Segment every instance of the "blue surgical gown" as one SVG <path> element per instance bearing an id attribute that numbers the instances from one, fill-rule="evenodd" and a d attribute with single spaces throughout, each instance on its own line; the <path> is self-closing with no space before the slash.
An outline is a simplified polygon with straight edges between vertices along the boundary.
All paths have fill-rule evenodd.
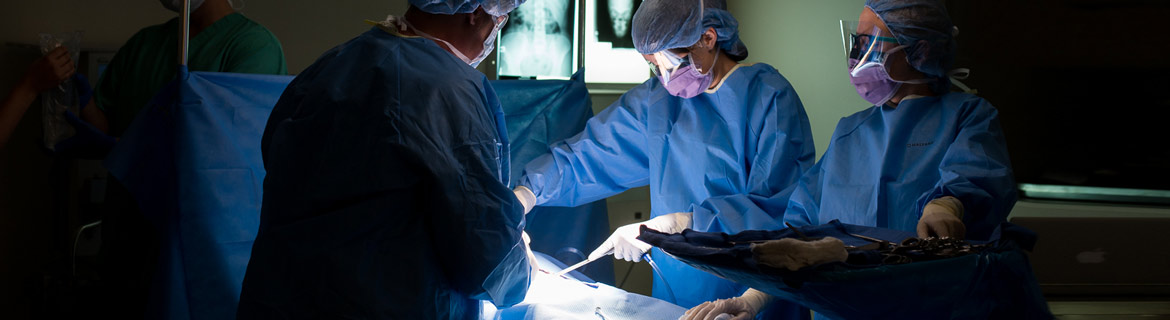
<path id="1" fill-rule="evenodd" d="M 521 302 L 529 285 L 531 273 L 521 236 L 524 220 L 521 206 L 506 185 L 509 174 L 505 126 L 501 107 L 485 76 L 426 39 L 400 36 L 375 28 L 325 53 L 288 86 L 269 118 L 262 142 L 266 173 L 260 227 L 244 281 L 239 310 L 240 318 L 322 319 L 470 319 L 477 318 L 481 299 L 503 308 Z"/>
<path id="2" fill-rule="evenodd" d="M 903 101 L 895 108 L 874 106 L 842 119 L 835 130 L 828 149 L 821 159 L 801 180 L 793 194 L 784 219 L 796 225 L 820 225 L 836 219 L 844 223 L 888 228 L 914 232 L 924 206 L 933 199 L 951 195 L 964 203 L 967 238 L 983 240 L 988 238 L 996 226 L 1003 222 L 1016 201 L 1016 189 L 1004 138 L 996 110 L 987 100 L 964 93 L 949 93 L 941 96 L 922 97 Z"/>
<path id="3" fill-rule="evenodd" d="M 655 77 L 632 89 L 588 122 L 583 132 L 549 147 L 551 152 L 527 164 L 520 184 L 532 189 L 540 206 L 575 206 L 611 196 L 633 187 L 650 185 L 652 217 L 679 212 L 694 212 L 693 230 L 734 233 L 751 229 L 783 229 L 781 214 L 793 186 L 803 172 L 812 165 L 815 153 L 806 113 L 794 89 L 774 68 L 763 63 L 734 68 L 719 87 L 689 99 L 671 96 Z M 652 256 L 660 268 L 679 305 L 689 308 L 706 301 L 737 296 L 744 291 L 745 287 L 693 268 L 654 249 Z M 670 297 L 657 276 L 654 280 L 654 297 L 670 301 Z"/>

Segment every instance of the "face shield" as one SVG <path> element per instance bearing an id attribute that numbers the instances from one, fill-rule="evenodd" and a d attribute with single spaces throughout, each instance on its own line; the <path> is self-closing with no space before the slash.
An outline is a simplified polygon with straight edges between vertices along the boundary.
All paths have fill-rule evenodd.
<path id="1" fill-rule="evenodd" d="M 690 64 L 690 60 L 686 57 L 682 57 L 668 50 L 664 50 L 655 53 L 651 55 L 652 59 L 648 61 L 649 66 L 654 75 L 659 77 L 664 86 L 668 84 L 672 74 L 677 71 Z"/>
<path id="2" fill-rule="evenodd" d="M 873 26 L 864 30 L 859 29 L 859 21 L 841 21 L 841 30 L 843 43 L 847 59 L 847 66 L 850 70 L 850 74 L 854 76 L 861 70 L 872 67 L 884 67 L 887 58 L 893 53 L 902 48 L 892 34 L 883 31 L 877 26 Z"/>

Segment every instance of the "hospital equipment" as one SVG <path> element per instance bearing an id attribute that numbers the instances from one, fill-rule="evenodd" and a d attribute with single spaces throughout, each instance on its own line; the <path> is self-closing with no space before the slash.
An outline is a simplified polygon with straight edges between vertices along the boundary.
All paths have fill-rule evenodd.
<path id="1" fill-rule="evenodd" d="M 583 266 L 599 259 L 613 253 L 612 249 L 604 255 L 589 258 L 564 269 L 556 274 L 557 276 L 561 276 L 567 273 L 577 269 Z"/>
<path id="2" fill-rule="evenodd" d="M 762 291 L 774 297 L 799 303 L 814 310 L 817 314 L 836 319 L 993 319 L 1003 318 L 1024 319 L 1052 319 L 1024 252 L 1036 243 L 1036 233 L 1006 222 L 998 227 L 988 241 L 971 241 L 972 249 L 965 255 L 919 260 L 915 259 L 908 263 L 888 264 L 877 250 L 851 250 L 847 261 L 827 263 L 793 271 L 759 265 L 750 247 L 757 241 L 800 237 L 792 230 L 752 230 L 733 234 L 686 231 L 680 234 L 666 234 L 644 228 L 640 238 L 692 266 Z M 799 228 L 808 237 L 834 237 L 853 247 L 863 247 L 875 240 L 897 245 L 914 236 L 912 232 L 848 224 L 833 221 L 827 224 Z"/>

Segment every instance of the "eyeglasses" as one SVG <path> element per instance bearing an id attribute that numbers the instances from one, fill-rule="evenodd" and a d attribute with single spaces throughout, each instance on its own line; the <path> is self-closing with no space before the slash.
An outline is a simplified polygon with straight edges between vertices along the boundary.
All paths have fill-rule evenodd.
<path id="1" fill-rule="evenodd" d="M 883 42 L 898 45 L 897 39 L 889 37 L 877 36 L 866 34 L 851 33 L 850 36 L 851 49 L 848 58 L 857 60 L 859 62 L 881 62 L 884 58 L 884 53 L 878 44 Z"/>
<path id="2" fill-rule="evenodd" d="M 674 71 L 691 64 L 690 55 L 688 54 L 685 56 L 681 57 L 672 50 L 658 52 L 652 55 L 654 60 L 647 60 L 648 65 L 654 75 L 659 76 L 668 75 Z"/>

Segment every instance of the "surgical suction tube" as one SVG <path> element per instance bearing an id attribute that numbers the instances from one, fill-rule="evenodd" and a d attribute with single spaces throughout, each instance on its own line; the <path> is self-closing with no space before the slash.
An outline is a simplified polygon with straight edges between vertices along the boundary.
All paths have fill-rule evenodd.
<path id="1" fill-rule="evenodd" d="M 661 270 L 650 256 L 649 250 L 643 254 L 643 258 L 648 262 L 654 271 L 654 272 L 659 278 L 662 281 L 664 289 L 665 289 L 671 300 L 670 302 L 677 305 L 677 300 L 666 279 L 662 274 Z"/>

